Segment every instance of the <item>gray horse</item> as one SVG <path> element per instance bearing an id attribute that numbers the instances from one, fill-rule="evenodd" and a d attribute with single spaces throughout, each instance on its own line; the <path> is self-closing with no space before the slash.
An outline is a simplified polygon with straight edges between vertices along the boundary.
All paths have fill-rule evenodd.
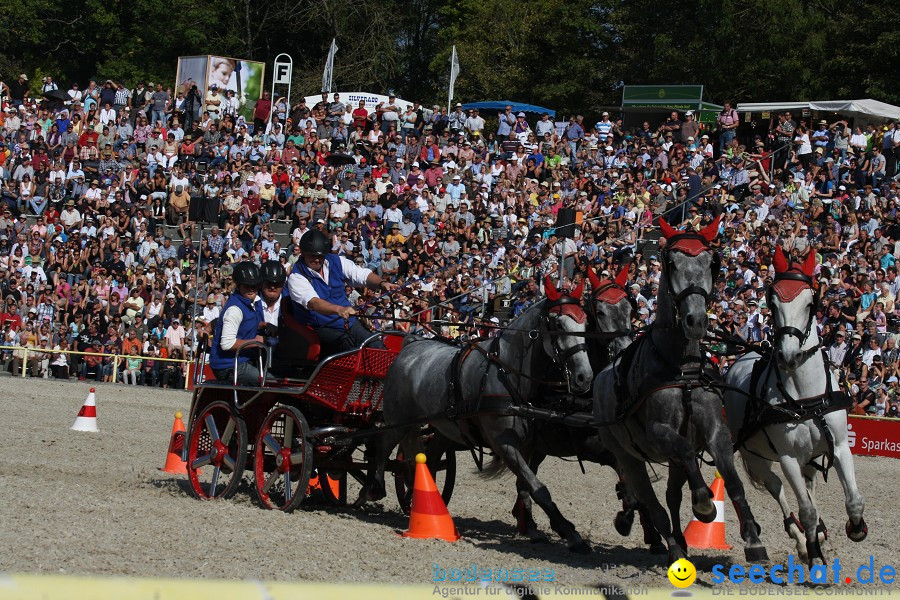
<path id="1" fill-rule="evenodd" d="M 827 534 L 816 505 L 816 479 L 819 465 L 813 461 L 820 456 L 827 466 L 830 454 L 844 490 L 848 520 L 844 531 L 851 540 L 858 542 L 866 538 L 868 529 L 863 516 L 864 500 L 857 486 L 853 460 L 848 441 L 847 411 L 851 399 L 839 388 L 837 378 L 825 361 L 814 322 L 819 301 L 812 284 L 817 254 L 811 250 L 802 264 L 791 264 L 778 246 L 772 261 L 776 276 L 768 291 L 768 303 L 775 327 L 772 353 L 764 357 L 752 352 L 739 359 L 729 370 L 726 381 L 729 386 L 724 398 L 728 421 L 748 473 L 755 484 L 764 486 L 777 501 L 783 513 L 785 530 L 796 541 L 798 553 L 811 564 L 825 564 L 822 546 Z M 797 499 L 800 518 L 799 523 L 788 506 L 782 480 L 772 469 L 777 461 Z"/>
<path id="2" fill-rule="evenodd" d="M 628 265 L 622 267 L 614 279 L 601 279 L 592 269 L 588 268 L 588 279 L 591 285 L 589 320 L 590 330 L 610 336 L 587 338 L 593 368 L 595 373 L 606 367 L 614 357 L 631 343 L 632 318 L 634 310 L 634 300 L 629 297 L 626 289 L 628 270 Z M 534 424 L 537 440 L 528 459 L 531 470 L 536 474 L 541 463 L 547 456 L 562 457 L 576 457 L 580 460 L 616 468 L 615 456 L 603 445 L 595 430 L 585 427 L 576 427 L 536 420 Z M 623 502 L 623 510 L 617 514 L 614 522 L 617 531 L 624 536 L 629 536 L 633 524 L 635 511 L 639 511 L 645 542 L 653 553 L 665 553 L 666 549 L 644 510 L 625 495 L 623 484 L 618 483 L 617 492 Z M 519 533 L 537 541 L 546 539 L 538 530 L 532 516 L 532 504 L 528 487 L 520 484 L 517 499 L 512 511 L 517 520 L 517 528 Z"/>
<path id="3" fill-rule="evenodd" d="M 677 232 L 660 218 L 661 231 L 668 242 L 662 251 L 663 268 L 656 319 L 647 332 L 595 378 L 594 385 L 594 412 L 604 444 L 615 454 L 629 494 L 633 494 L 648 511 L 653 524 L 667 544 L 670 563 L 686 555 L 687 547 L 681 531 L 680 512 L 683 484 L 689 482 L 693 513 L 701 522 L 712 522 L 716 516 L 716 508 L 698 467 L 697 454 L 704 449 L 711 454 L 739 516 L 747 561 L 767 561 L 767 553 L 759 538 L 759 528 L 746 501 L 743 485 L 734 467 L 732 441 L 722 416 L 722 403 L 714 384 L 718 382 L 717 373 L 709 373 L 700 345 L 708 326 L 706 307 L 718 268 L 718 256 L 709 244 L 717 235 L 719 218 L 698 233 Z M 669 476 L 666 495 L 671 521 L 656 497 L 646 470 L 646 462 L 669 463 Z"/>
<path id="4" fill-rule="evenodd" d="M 581 395 L 589 390 L 593 374 L 583 334 L 586 330 L 587 316 L 579 304 L 584 285 L 579 285 L 570 293 L 560 293 L 547 278 L 545 282 L 547 297 L 527 309 L 497 337 L 465 347 L 443 341 L 408 337 L 385 378 L 383 414 L 386 430 L 373 441 L 376 451 L 365 492 L 370 500 L 384 497 L 384 468 L 392 450 L 400 442 L 409 443 L 418 426 L 401 427 L 406 423 L 427 421 L 444 437 L 461 446 L 488 446 L 494 451 L 494 462 L 483 471 L 487 475 L 497 475 L 505 466 L 516 475 L 518 489 L 527 489 L 531 497 L 548 515 L 552 528 L 562 537 L 572 552 L 588 553 L 592 549 L 562 515 L 544 484 L 537 479 L 528 462 L 537 439 L 533 419 L 509 415 L 510 406 L 540 405 L 548 378 L 561 370 L 565 375 L 564 387 L 572 394 Z"/>

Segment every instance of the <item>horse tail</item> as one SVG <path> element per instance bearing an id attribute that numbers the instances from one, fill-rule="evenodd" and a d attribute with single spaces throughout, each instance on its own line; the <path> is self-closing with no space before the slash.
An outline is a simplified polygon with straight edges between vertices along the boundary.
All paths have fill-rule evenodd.
<path id="1" fill-rule="evenodd" d="M 765 484 L 762 478 L 757 475 L 751 470 L 743 453 L 740 453 L 742 463 L 745 471 L 750 479 L 752 484 L 757 490 L 764 491 L 765 489 Z"/>
<path id="2" fill-rule="evenodd" d="M 500 455 L 495 454 L 487 464 L 479 473 L 482 478 L 489 479 L 497 479 L 508 473 L 509 471 L 508 467 Z"/>

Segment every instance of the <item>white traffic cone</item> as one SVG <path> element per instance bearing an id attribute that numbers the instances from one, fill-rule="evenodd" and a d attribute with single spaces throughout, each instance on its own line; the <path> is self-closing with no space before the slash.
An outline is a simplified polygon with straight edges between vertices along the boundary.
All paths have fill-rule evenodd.
<path id="1" fill-rule="evenodd" d="M 99 432 L 97 424 L 95 393 L 95 389 L 91 388 L 89 393 L 78 414 L 71 428 L 70 429 L 75 431 L 94 432 Z"/>

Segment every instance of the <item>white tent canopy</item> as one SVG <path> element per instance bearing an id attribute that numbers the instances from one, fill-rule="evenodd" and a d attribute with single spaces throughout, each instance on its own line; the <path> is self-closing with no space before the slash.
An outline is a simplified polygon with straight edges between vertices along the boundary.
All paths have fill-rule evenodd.
<path id="1" fill-rule="evenodd" d="M 795 111 L 805 109 L 838 113 L 849 116 L 857 117 L 883 119 L 900 119 L 900 107 L 871 99 L 861 99 L 859 100 L 819 101 L 799 102 L 775 102 L 753 103 L 739 103 L 736 108 L 740 112 L 775 112 L 789 110 Z"/>

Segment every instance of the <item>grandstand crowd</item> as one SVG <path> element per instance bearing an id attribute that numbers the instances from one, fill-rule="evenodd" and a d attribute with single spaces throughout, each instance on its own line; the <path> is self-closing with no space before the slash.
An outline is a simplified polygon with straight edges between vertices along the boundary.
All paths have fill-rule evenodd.
<path id="1" fill-rule="evenodd" d="M 47 76 L 37 88 L 25 74 L 0 84 L 3 110 L 0 119 L 0 283 L 3 344 L 4 367 L 13 374 L 111 379 L 115 370 L 126 383 L 182 387 L 185 365 L 160 358 L 190 358 L 228 297 L 233 262 L 278 260 L 289 272 L 299 257 L 298 240 L 313 227 L 329 235 L 333 251 L 403 286 L 397 294 L 369 302 L 376 293 L 347 290 L 373 328 L 384 326 L 429 334 L 476 335 L 482 325 L 505 322 L 541 296 L 541 278 L 562 268 L 568 280 L 579 280 L 589 267 L 607 275 L 628 263 L 637 328 L 652 323 L 661 268 L 656 241 L 660 215 L 675 227 L 698 229 L 723 214 L 718 246 L 724 258 L 710 310 L 712 328 L 757 343 L 770 335 L 765 292 L 776 244 L 795 257 L 816 251 L 822 304 L 816 321 L 829 356 L 859 400 L 854 411 L 896 414 L 898 407 L 898 299 L 900 130 L 896 123 L 813 119 L 788 113 L 774 115 L 767 135 L 741 134 L 739 114 L 727 103 L 714 124 L 700 125 L 692 112 L 676 112 L 628 128 L 605 112 L 593 125 L 577 115 L 558 125 L 549 116 L 504 109 L 495 113 L 415 104 L 403 110 L 393 97 L 371 110 L 328 93 L 312 106 L 263 95 L 246 121 L 232 93 L 108 81 L 62 86 Z M 575 239 L 559 240 L 553 227 L 561 207 L 581 211 L 583 222 Z M 122 359 L 90 353 L 128 355 Z"/>

